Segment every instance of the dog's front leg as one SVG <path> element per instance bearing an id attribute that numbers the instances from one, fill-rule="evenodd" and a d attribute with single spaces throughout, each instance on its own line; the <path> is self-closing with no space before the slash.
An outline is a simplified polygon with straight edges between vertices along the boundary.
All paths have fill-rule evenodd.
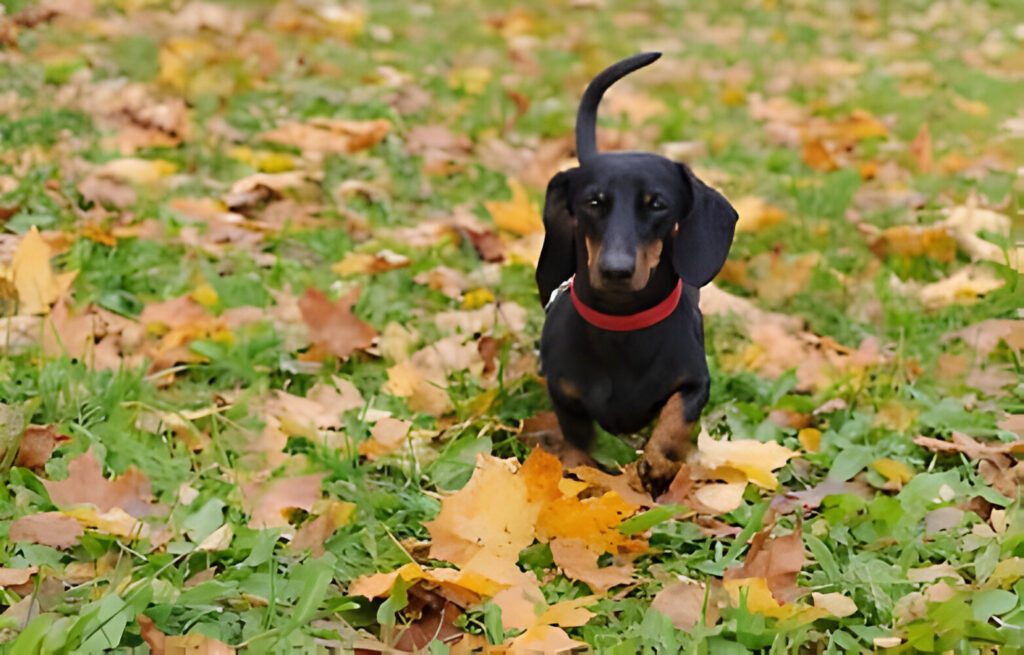
<path id="1" fill-rule="evenodd" d="M 640 475 L 645 485 L 655 499 L 667 489 L 689 453 L 693 444 L 694 429 L 708 397 L 709 382 L 702 382 L 686 386 L 671 396 L 662 409 L 657 423 L 644 449 L 643 459 L 640 465 Z"/>
<path id="2" fill-rule="evenodd" d="M 564 437 L 571 445 L 585 452 L 589 452 L 589 448 L 593 443 L 596 434 L 593 419 L 585 413 L 579 411 L 572 402 L 566 402 L 553 392 L 551 396 L 553 409 Z"/>

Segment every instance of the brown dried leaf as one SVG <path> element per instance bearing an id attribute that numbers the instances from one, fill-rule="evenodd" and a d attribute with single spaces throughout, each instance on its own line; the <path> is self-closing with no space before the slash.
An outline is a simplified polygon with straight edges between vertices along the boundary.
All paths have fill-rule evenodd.
<path id="1" fill-rule="evenodd" d="M 555 563 L 569 579 L 583 581 L 595 592 L 604 592 L 612 587 L 624 584 L 630 584 L 633 580 L 633 564 L 614 565 L 605 567 L 598 567 L 598 554 L 589 549 L 586 542 L 581 538 L 554 538 L 549 544 Z"/>
<path id="2" fill-rule="evenodd" d="M 313 505 L 321 496 L 321 483 L 325 473 L 319 473 L 289 478 L 281 478 L 264 485 L 256 483 L 247 483 L 242 485 L 243 508 L 252 515 L 248 525 L 255 529 L 289 526 L 285 511 L 296 507 L 308 512 L 313 509 Z"/>
<path id="3" fill-rule="evenodd" d="M 743 566 L 726 570 L 723 576 L 723 580 L 751 578 L 764 578 L 773 597 L 779 602 L 788 603 L 792 602 L 805 592 L 797 584 L 797 577 L 806 560 L 802 538 L 799 530 L 783 537 L 771 538 L 770 534 L 773 526 L 770 526 L 753 537 Z"/>
<path id="4" fill-rule="evenodd" d="M 8 537 L 11 542 L 21 542 L 25 541 L 61 549 L 68 549 L 79 544 L 79 539 L 85 532 L 77 520 L 60 512 L 45 512 L 20 517 L 10 523 Z"/>
<path id="5" fill-rule="evenodd" d="M 287 122 L 272 130 L 258 135 L 261 139 L 295 147 L 305 151 L 324 153 L 348 154 L 374 146 L 385 138 L 391 129 L 390 121 L 383 119 L 360 121 L 323 118 L 317 118 L 305 123 Z"/>
<path id="6" fill-rule="evenodd" d="M 683 581 L 671 584 L 666 586 L 656 594 L 651 603 L 651 607 L 669 618 L 677 629 L 688 631 L 698 624 L 704 610 L 705 588 L 703 583 Z M 709 601 L 707 615 L 705 623 L 710 626 L 717 622 L 717 606 Z"/>
<path id="7" fill-rule="evenodd" d="M 377 334 L 375 329 L 358 318 L 351 309 L 360 294 L 359 288 L 354 288 L 345 296 L 333 304 L 325 294 L 311 286 L 298 301 L 303 320 L 309 328 L 311 341 L 344 361 L 356 350 L 369 348 Z"/>
<path id="8" fill-rule="evenodd" d="M 35 470 L 42 469 L 52 453 L 58 446 L 71 440 L 69 436 L 57 433 L 55 425 L 42 426 L 38 425 L 29 425 L 23 433 L 15 465 Z"/>
<path id="9" fill-rule="evenodd" d="M 68 463 L 68 477 L 60 481 L 43 480 L 52 501 L 59 506 L 72 506 L 82 504 L 94 504 L 100 512 L 107 512 L 118 507 L 133 517 L 137 518 L 149 515 L 156 509 L 152 502 L 152 496 L 148 477 L 132 465 L 124 473 L 111 480 L 106 479 L 102 473 L 100 463 L 91 449 Z"/>

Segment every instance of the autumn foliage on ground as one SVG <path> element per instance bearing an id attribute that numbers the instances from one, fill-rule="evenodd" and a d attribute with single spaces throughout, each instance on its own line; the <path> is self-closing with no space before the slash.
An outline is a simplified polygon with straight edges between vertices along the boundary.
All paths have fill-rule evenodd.
<path id="1" fill-rule="evenodd" d="M 598 0 L 563 2 L 213 2 L 182 0 L 0 0 L 0 648 L 16 653 L 154 652 L 569 653 L 952 651 L 1024 647 L 1024 511 L 1019 504 L 1024 449 L 1022 184 L 1024 11 L 1014 3 L 939 1 L 825 3 L 803 0 L 674 4 Z M 730 260 L 701 298 L 713 388 L 692 453 L 666 493 L 653 499 L 639 482 L 635 457 L 647 434 L 600 437 L 589 460 L 562 443 L 538 370 L 535 346 L 544 319 L 532 277 L 543 236 L 539 209 L 549 177 L 574 163 L 572 129 L 577 99 L 591 76 L 624 55 L 661 50 L 664 58 L 614 87 L 602 105 L 601 148 L 650 150 L 687 163 L 731 200 L 740 216 Z"/>

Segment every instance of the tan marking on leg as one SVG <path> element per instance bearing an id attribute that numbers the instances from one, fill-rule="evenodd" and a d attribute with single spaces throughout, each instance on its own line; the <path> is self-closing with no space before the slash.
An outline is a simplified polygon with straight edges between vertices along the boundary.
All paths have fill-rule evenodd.
<path id="1" fill-rule="evenodd" d="M 632 290 L 640 290 L 646 286 L 654 269 L 658 266 L 663 248 L 662 240 L 649 244 L 643 244 L 637 247 L 636 266 L 630 284 Z"/>
<path id="2" fill-rule="evenodd" d="M 645 484 L 653 491 L 658 492 L 667 488 L 685 460 L 691 448 L 694 423 L 687 423 L 684 418 L 684 405 L 681 392 L 677 392 L 665 403 L 651 437 L 644 448 L 644 469 L 643 476 Z"/>
<path id="3" fill-rule="evenodd" d="M 577 400 L 581 399 L 581 394 L 575 384 L 565 378 L 563 378 L 558 381 L 559 390 L 567 397 Z"/>

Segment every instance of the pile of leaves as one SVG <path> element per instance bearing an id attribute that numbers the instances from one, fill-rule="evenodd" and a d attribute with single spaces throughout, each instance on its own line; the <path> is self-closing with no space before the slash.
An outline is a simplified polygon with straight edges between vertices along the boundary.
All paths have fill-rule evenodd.
<path id="1" fill-rule="evenodd" d="M 1024 511 L 1019 502 L 1024 447 L 1022 220 L 1022 8 L 1014 3 L 733 1 L 689 7 L 620 1 L 411 3 L 398 1 L 0 0 L 0 643 L 13 652 L 319 652 L 567 652 L 945 651 L 1024 647 Z M 623 56 L 657 48 L 666 56 L 613 89 L 602 107 L 601 148 L 650 150 L 687 163 L 732 200 L 741 217 L 730 261 L 702 296 L 713 388 L 692 455 L 663 497 L 648 496 L 636 475 L 636 449 L 646 435 L 600 435 L 591 460 L 565 447 L 550 410 L 534 352 L 544 317 L 532 279 L 543 236 L 539 208 L 548 178 L 573 163 L 572 126 L 578 94 L 597 71 Z"/>

